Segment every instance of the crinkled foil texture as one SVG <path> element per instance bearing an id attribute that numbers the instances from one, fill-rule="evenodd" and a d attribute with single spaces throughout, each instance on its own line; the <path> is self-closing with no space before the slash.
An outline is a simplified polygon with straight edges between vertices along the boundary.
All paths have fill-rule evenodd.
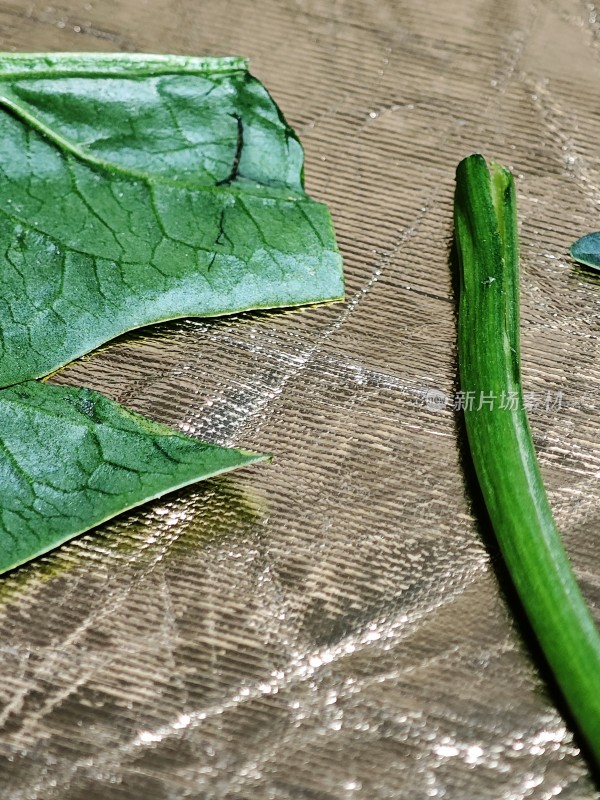
<path id="1" fill-rule="evenodd" d="M 591 2 L 366 0 L 216 0 L 63 2 L 58 5 L 0 2 L 3 50 L 127 50 L 247 55 L 306 145 L 308 190 L 332 207 L 349 282 L 347 303 L 311 309 L 174 323 L 129 336 L 63 371 L 54 380 L 99 389 L 133 409 L 207 440 L 273 452 L 275 461 L 172 495 L 118 519 L 0 580 L 0 799 L 5 800 L 355 800 L 520 800 L 556 797 L 585 800 L 600 796 L 531 641 L 488 530 L 478 518 L 463 471 L 460 416 L 450 409 L 456 388 L 454 293 L 449 261 L 454 170 L 459 159 L 476 150 L 512 168 L 517 179 L 522 249 L 522 354 L 525 385 L 535 398 L 530 422 L 553 506 L 586 596 L 596 610 L 600 601 L 600 413 L 600 278 L 570 262 L 566 248 L 577 236 L 600 227 L 600 156 L 597 115 L 600 23 Z M 444 409 L 431 402 L 432 391 L 446 396 Z"/>

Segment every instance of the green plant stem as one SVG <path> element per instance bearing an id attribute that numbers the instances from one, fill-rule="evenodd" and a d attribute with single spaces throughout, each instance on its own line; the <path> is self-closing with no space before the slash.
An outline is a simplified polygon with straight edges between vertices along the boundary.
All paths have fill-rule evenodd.
<path id="1" fill-rule="evenodd" d="M 563 695 L 596 763 L 600 765 L 600 636 L 578 586 L 554 520 L 541 477 L 523 401 L 519 351 L 518 245 L 515 189 L 511 173 L 495 163 L 489 167 L 481 155 L 472 155 L 461 162 L 457 168 L 455 202 L 455 235 L 460 272 L 458 343 L 460 381 L 465 401 L 465 424 L 474 467 L 494 531 L 511 577 L 538 640 Z"/>

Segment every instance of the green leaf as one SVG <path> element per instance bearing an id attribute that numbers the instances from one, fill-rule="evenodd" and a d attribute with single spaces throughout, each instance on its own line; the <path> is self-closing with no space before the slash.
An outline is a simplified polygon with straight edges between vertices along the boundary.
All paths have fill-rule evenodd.
<path id="1" fill-rule="evenodd" d="M 591 755 L 600 765 L 600 635 L 580 590 L 556 526 L 540 473 L 523 398 L 519 351 L 519 265 L 515 187 L 511 172 L 494 163 L 489 167 L 481 155 L 475 154 L 463 160 L 457 167 L 455 201 L 455 236 L 460 276 L 458 327 L 459 372 L 462 394 L 476 399 L 474 405 L 465 404 L 464 415 L 470 452 L 481 491 L 497 539 L 511 577 L 536 636 L 575 721 L 587 741 Z"/>
<path id="2" fill-rule="evenodd" d="M 0 387 L 42 376 L 127 330 L 183 316 L 208 316 L 342 299 L 342 268 L 328 209 L 306 196 L 303 186 L 303 153 L 300 143 L 263 86 L 249 74 L 244 59 L 208 59 L 120 54 L 0 54 Z"/>
<path id="3" fill-rule="evenodd" d="M 570 246 L 570 253 L 574 260 L 588 266 L 600 271 L 600 232 L 593 232 L 582 237 Z"/>
<path id="4" fill-rule="evenodd" d="M 0 573 L 19 565 L 114 516 L 146 501 L 195 482 L 267 458 L 256 453 L 219 447 L 196 440 L 126 410 L 111 400 L 91 390 L 54 386 L 37 382 L 28 382 L 0 391 Z"/>

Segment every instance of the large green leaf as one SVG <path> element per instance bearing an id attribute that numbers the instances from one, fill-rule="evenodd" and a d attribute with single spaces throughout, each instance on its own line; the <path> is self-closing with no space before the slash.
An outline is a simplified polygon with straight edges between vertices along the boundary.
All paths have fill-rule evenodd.
<path id="1" fill-rule="evenodd" d="M 91 390 L 54 386 L 33 381 L 0 391 L 0 573 L 19 565 L 129 508 L 183 486 L 267 458 L 256 453 L 219 447 L 196 440 L 130 412 L 111 400 Z"/>
<path id="2" fill-rule="evenodd" d="M 244 59 L 205 59 L 115 54 L 0 54 L 0 387 L 42 376 L 129 329 L 181 316 L 207 316 L 340 299 L 344 293 L 341 261 L 327 207 L 310 199 L 303 190 L 303 149 L 266 90 L 248 72 Z"/>

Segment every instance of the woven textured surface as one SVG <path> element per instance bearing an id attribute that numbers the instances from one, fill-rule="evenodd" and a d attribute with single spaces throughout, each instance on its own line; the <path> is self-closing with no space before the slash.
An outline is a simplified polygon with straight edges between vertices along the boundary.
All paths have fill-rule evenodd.
<path id="1" fill-rule="evenodd" d="M 534 400 L 530 418 L 551 500 L 585 593 L 600 618 L 600 414 L 600 279 L 573 264 L 565 253 L 573 239 L 600 226 L 600 155 L 597 114 L 600 20 L 593 4 L 571 0 L 497 2 L 412 0 L 208 0 L 67 2 L 56 5 L 0 1 L 0 47 L 5 50 L 103 50 L 246 55 L 305 143 L 307 188 L 332 208 L 347 271 L 348 303 L 297 311 L 253 314 L 215 321 L 187 320 L 135 334 L 66 369 L 53 380 L 97 388 L 137 411 L 207 440 L 273 452 L 275 462 L 207 483 L 142 508 L 3 578 L 0 585 L 0 799 L 5 800 L 423 800 L 541 800 L 557 796 L 579 800 L 600 796 L 530 644 L 487 531 L 477 522 L 461 467 L 460 424 L 451 408 L 433 409 L 430 389 L 455 396 L 455 306 L 449 267 L 454 166 L 474 150 L 511 167 L 517 178 L 522 244 L 522 348 L 524 381 Z"/>

